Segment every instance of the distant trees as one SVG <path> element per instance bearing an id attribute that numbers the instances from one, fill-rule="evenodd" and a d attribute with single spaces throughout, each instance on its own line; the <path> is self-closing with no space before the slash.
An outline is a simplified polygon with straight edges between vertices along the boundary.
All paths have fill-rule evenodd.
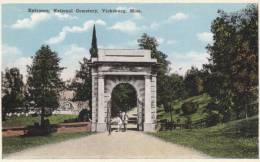
<path id="1" fill-rule="evenodd" d="M 111 112 L 112 117 L 117 116 L 119 111 L 127 111 L 136 106 L 137 106 L 137 95 L 136 91 L 132 85 L 126 83 L 122 83 L 118 85 L 113 89 L 113 91 L 111 95 L 112 100 L 111 107 L 112 107 Z"/>
<path id="2" fill-rule="evenodd" d="M 9 69 L 6 69 L 5 72 L 2 72 L 2 117 L 5 121 L 6 113 L 11 112 L 15 112 L 17 108 L 22 108 L 24 104 L 24 88 L 23 77 L 18 68 L 13 68 Z"/>
<path id="3" fill-rule="evenodd" d="M 59 91 L 63 89 L 64 84 L 60 78 L 60 73 L 64 68 L 60 67 L 59 62 L 60 64 L 60 59 L 56 52 L 52 51 L 48 46 L 43 45 L 36 53 L 33 58 L 33 62 L 31 66 L 27 66 L 28 70 L 28 74 L 27 87 L 28 85 L 27 94 L 27 102 L 33 103 L 36 110 L 40 108 L 41 126 L 44 124 L 44 117 L 58 107 L 58 103 Z"/>
<path id="4" fill-rule="evenodd" d="M 221 10 L 218 11 L 219 15 L 212 23 L 211 30 L 213 34 L 214 42 L 213 44 L 208 46 L 207 48 L 210 54 L 209 64 L 205 65 L 205 68 L 208 75 L 205 80 L 205 88 L 208 94 L 214 98 L 216 103 L 220 105 L 225 109 L 225 113 L 231 114 L 232 111 L 236 114 L 236 118 L 245 118 L 249 115 L 257 114 L 258 110 L 258 43 L 258 9 L 257 5 L 250 5 L 239 12 L 227 13 Z"/>

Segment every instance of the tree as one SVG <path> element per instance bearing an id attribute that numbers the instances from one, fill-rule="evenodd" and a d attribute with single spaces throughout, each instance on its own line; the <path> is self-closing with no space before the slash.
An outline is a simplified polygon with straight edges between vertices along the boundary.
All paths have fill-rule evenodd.
<path id="1" fill-rule="evenodd" d="M 191 69 L 189 69 L 186 73 L 184 81 L 185 87 L 189 96 L 195 96 L 201 94 L 203 91 L 203 84 L 202 75 L 200 71 L 195 67 L 192 66 Z"/>
<path id="2" fill-rule="evenodd" d="M 92 84 L 91 79 L 90 68 L 88 64 L 89 60 L 87 58 L 83 58 L 83 62 L 79 62 L 80 64 L 80 70 L 78 71 L 76 71 L 76 75 L 72 82 L 71 86 L 70 87 L 75 91 L 75 95 L 73 99 L 73 100 L 78 101 L 82 101 L 91 100 L 92 94 Z"/>
<path id="3" fill-rule="evenodd" d="M 181 109 L 183 113 L 183 115 L 190 115 L 196 112 L 198 108 L 198 105 L 196 103 L 192 102 L 186 102 L 182 104 Z"/>
<path id="4" fill-rule="evenodd" d="M 226 13 L 220 10 L 218 11 L 219 15 L 212 23 L 211 30 L 213 34 L 214 42 L 211 46 L 209 44 L 207 48 L 210 54 L 209 64 L 205 66 L 209 74 L 207 78 L 206 85 L 208 93 L 217 100 L 218 103 L 228 110 L 231 109 L 236 113 L 237 118 L 240 118 L 243 113 L 244 113 L 243 117 L 247 117 L 251 107 L 251 104 L 257 101 L 258 77 L 258 9 L 257 5 L 250 5 L 238 12 L 230 13 Z M 257 108 L 256 111 L 251 114 L 257 114 Z"/>
<path id="5" fill-rule="evenodd" d="M 121 83 L 114 88 L 111 96 L 112 100 L 112 105 L 111 113 L 112 117 L 113 117 L 117 116 L 119 111 L 124 111 L 124 112 L 128 111 L 132 108 L 134 108 L 137 104 L 137 97 L 136 90 L 129 84 L 125 83 Z"/>
<path id="6" fill-rule="evenodd" d="M 23 107 L 24 97 L 23 93 L 24 88 L 23 77 L 18 68 L 13 68 L 9 69 L 6 69 L 4 74 L 2 71 L 2 116 L 4 121 L 5 119 L 6 113 L 10 112 L 14 112 L 18 111 L 17 108 L 19 108 Z"/>
<path id="7" fill-rule="evenodd" d="M 91 57 L 97 57 L 98 52 L 97 43 L 96 33 L 95 24 L 93 28 L 92 41 L 90 51 Z"/>
<path id="8" fill-rule="evenodd" d="M 27 66 L 28 70 L 28 79 L 27 83 L 28 85 L 27 94 L 28 92 L 27 98 L 28 102 L 34 103 L 35 110 L 40 110 L 41 126 L 45 125 L 44 124 L 44 117 L 54 110 L 54 109 L 58 107 L 58 102 L 59 92 L 64 88 L 64 84 L 60 78 L 61 71 L 65 68 L 60 67 L 59 62 L 60 64 L 60 59 L 57 54 L 57 53 L 51 50 L 47 44 L 47 46 L 43 45 L 36 53 L 34 57 L 33 56 L 33 61 L 31 66 Z"/>
<path id="9" fill-rule="evenodd" d="M 150 36 L 145 33 L 144 33 L 138 41 L 138 46 L 139 44 L 140 49 L 146 49 L 151 50 L 151 54 L 152 58 L 156 58 L 159 65 L 159 67 L 157 70 L 157 97 L 158 95 L 157 102 L 159 104 L 167 104 L 165 103 L 169 101 L 165 101 L 164 97 L 166 97 L 165 91 L 164 90 L 164 86 L 165 86 L 164 82 L 166 79 L 166 74 L 168 74 L 169 70 L 169 66 L 170 62 L 167 59 L 167 55 L 157 49 L 157 48 L 159 45 L 156 39 L 155 38 Z"/>
<path id="10" fill-rule="evenodd" d="M 177 74 L 173 74 L 169 75 L 166 75 L 163 80 L 160 80 L 161 84 L 165 86 L 162 86 L 161 89 L 160 98 L 163 102 L 165 111 L 168 112 L 170 111 L 169 107 L 170 109 L 169 102 L 170 104 L 175 100 L 185 98 L 187 95 L 185 90 L 183 77 Z"/>

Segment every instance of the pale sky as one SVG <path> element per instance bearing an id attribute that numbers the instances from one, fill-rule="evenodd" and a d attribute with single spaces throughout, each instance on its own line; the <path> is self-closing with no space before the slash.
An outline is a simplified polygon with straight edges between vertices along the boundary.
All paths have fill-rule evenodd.
<path id="1" fill-rule="evenodd" d="M 170 4 L 48 4 L 3 4 L 2 9 L 2 70 L 7 67 L 18 67 L 25 76 L 26 74 L 26 66 L 32 63 L 31 58 L 42 44 L 49 44 L 52 50 L 56 51 L 61 59 L 61 66 L 66 67 L 62 74 L 62 78 L 66 80 L 74 77 L 75 70 L 79 68 L 79 62 L 84 57 L 89 57 L 89 49 L 91 44 L 92 30 L 93 24 L 96 24 L 98 48 L 127 48 L 134 49 L 138 48 L 137 41 L 144 32 L 151 36 L 156 37 L 160 45 L 159 49 L 168 55 L 168 59 L 171 63 L 172 72 L 184 75 L 187 69 L 193 66 L 201 68 L 202 64 L 207 63 L 208 54 L 205 48 L 207 44 L 212 43 L 212 34 L 210 31 L 211 22 L 216 18 L 218 8 L 228 12 L 236 11 L 248 6 L 246 4 L 177 4 Z M 97 10 L 99 13 L 53 13 L 52 10 L 56 8 L 59 9 L 85 9 Z M 101 9 L 117 9 L 129 11 L 129 9 L 138 9 L 142 13 L 103 13 Z M 27 8 L 38 9 L 48 9 L 51 13 L 29 13 Z"/>

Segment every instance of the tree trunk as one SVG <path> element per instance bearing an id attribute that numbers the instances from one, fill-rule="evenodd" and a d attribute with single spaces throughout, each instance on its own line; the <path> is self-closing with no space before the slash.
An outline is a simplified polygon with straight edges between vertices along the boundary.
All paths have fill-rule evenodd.
<path id="1" fill-rule="evenodd" d="M 40 125 L 43 126 L 44 120 L 44 107 L 42 107 L 41 110 L 40 119 L 41 121 Z"/>
<path id="2" fill-rule="evenodd" d="M 170 111 L 171 119 L 171 123 L 173 121 L 172 116 L 172 107 L 170 107 Z"/>
<path id="3" fill-rule="evenodd" d="M 247 108 L 247 104 L 245 104 L 245 116 L 246 120 L 248 117 Z"/>

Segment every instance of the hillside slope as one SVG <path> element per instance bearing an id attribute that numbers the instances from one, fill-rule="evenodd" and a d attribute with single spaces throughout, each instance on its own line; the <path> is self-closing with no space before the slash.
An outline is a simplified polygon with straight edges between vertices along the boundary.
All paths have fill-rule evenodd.
<path id="1" fill-rule="evenodd" d="M 191 115 L 191 119 L 193 122 L 196 121 L 203 119 L 204 119 L 206 114 L 204 112 L 208 103 L 211 101 L 211 97 L 210 96 L 206 94 L 202 94 L 202 95 L 191 97 L 184 100 L 177 100 L 172 103 L 174 103 L 172 115 L 173 120 L 175 121 L 179 118 L 181 122 L 185 122 L 183 121 L 186 120 L 186 117 L 182 115 L 181 111 L 181 107 L 183 103 L 188 102 L 192 102 L 198 104 L 198 108 L 196 112 L 195 113 Z M 166 119 L 170 120 L 171 118 L 170 114 L 169 112 L 165 112 L 163 108 L 158 108 L 157 115 L 157 116 L 159 120 Z"/>

